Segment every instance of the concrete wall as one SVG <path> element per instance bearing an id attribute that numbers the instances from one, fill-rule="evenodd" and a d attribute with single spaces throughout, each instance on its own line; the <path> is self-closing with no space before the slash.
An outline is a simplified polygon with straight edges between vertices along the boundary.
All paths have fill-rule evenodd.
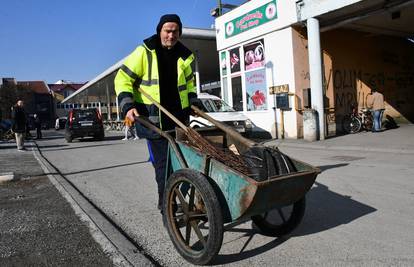
<path id="1" fill-rule="evenodd" d="M 406 121 L 414 122 L 414 84 L 414 44 L 404 39 L 392 37 L 376 35 L 344 29 L 327 32 L 321 35 L 321 41 L 324 52 L 324 59 L 326 86 L 329 106 L 335 107 L 335 112 L 337 119 L 349 111 L 349 106 L 356 103 L 360 107 L 366 107 L 366 98 L 370 91 L 374 87 L 384 94 L 386 102 L 386 113 L 401 122 Z"/>

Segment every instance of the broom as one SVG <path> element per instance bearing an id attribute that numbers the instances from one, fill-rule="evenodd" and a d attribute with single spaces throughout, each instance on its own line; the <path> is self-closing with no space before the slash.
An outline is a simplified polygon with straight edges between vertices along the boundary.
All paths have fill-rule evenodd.
<path id="1" fill-rule="evenodd" d="M 138 91 L 147 98 L 163 112 L 181 128 L 184 132 L 187 137 L 190 144 L 204 153 L 208 155 L 229 167 L 242 173 L 248 175 L 249 171 L 247 167 L 243 158 L 239 155 L 232 153 L 227 153 L 219 149 L 210 143 L 197 132 L 193 129 L 185 125 L 180 121 L 160 104 L 155 100 L 141 88 L 138 88 Z"/>

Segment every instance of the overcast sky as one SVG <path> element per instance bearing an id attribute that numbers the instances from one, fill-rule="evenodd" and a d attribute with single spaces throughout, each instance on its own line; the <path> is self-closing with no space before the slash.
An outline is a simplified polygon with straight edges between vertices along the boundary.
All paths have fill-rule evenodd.
<path id="1" fill-rule="evenodd" d="M 20 81 L 29 80 L 43 80 L 50 84 L 62 79 L 77 82 L 85 82 L 91 79 L 130 53 L 141 41 L 154 33 L 160 16 L 166 13 L 178 13 L 185 27 L 210 28 L 214 21 L 209 12 L 218 4 L 216 0 L 154 0 L 150 1 L 128 0 L 119 1 L 115 0 L 100 1 L 94 0 L 0 0 L 0 78 L 13 77 Z M 246 1 L 236 0 L 222 1 L 231 4 L 240 4 Z"/>

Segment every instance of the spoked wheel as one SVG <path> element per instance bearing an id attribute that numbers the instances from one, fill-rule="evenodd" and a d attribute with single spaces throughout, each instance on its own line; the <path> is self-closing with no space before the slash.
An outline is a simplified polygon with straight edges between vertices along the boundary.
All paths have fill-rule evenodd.
<path id="1" fill-rule="evenodd" d="M 362 124 L 360 119 L 356 117 L 352 116 L 345 116 L 342 122 L 343 130 L 348 133 L 352 133 L 351 134 L 359 132 L 361 128 Z"/>
<path id="2" fill-rule="evenodd" d="M 285 235 L 289 233 L 296 228 L 303 218 L 306 204 L 305 197 L 291 205 L 280 208 L 275 209 L 260 215 L 253 216 L 252 219 L 254 223 L 264 235 L 275 237 L 280 237 Z"/>
<path id="3" fill-rule="evenodd" d="M 223 220 L 220 206 L 217 200 L 217 197 L 212 187 L 205 176 L 195 171 L 186 169 L 175 172 L 168 178 L 165 191 L 165 196 L 163 204 L 163 218 L 170 237 L 175 247 L 182 257 L 191 263 L 200 265 L 210 263 L 215 257 L 221 248 L 223 236 Z"/>

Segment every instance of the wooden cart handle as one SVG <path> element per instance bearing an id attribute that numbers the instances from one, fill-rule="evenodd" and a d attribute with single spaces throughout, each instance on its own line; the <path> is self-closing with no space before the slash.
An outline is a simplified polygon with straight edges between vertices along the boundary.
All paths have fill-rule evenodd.
<path id="1" fill-rule="evenodd" d="M 167 110 L 162 106 L 160 104 L 141 88 L 139 86 L 138 91 L 142 94 L 147 98 L 162 111 L 171 119 L 181 128 L 185 131 L 187 132 L 188 130 L 187 126 L 186 126 L 173 115 Z"/>

